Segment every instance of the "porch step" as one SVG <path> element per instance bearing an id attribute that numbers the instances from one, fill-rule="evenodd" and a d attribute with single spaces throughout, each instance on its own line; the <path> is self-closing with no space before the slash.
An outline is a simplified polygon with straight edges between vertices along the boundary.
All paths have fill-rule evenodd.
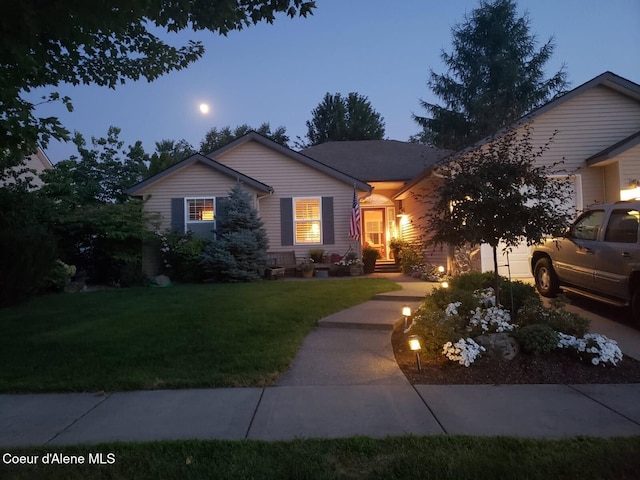
<path id="1" fill-rule="evenodd" d="M 400 273 L 401 271 L 400 267 L 396 265 L 394 261 L 384 260 L 380 260 L 376 262 L 376 263 L 374 272 L 379 273 Z"/>

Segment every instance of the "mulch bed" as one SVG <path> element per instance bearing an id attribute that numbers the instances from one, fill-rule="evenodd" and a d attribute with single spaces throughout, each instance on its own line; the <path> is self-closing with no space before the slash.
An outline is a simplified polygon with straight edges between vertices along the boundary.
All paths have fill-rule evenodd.
<path id="1" fill-rule="evenodd" d="M 521 353 L 510 361 L 486 357 L 482 357 L 469 367 L 465 367 L 443 357 L 435 361 L 422 360 L 422 373 L 418 372 L 415 353 L 409 350 L 402 327 L 395 330 L 392 335 L 392 343 L 396 360 L 402 371 L 412 384 L 592 384 L 619 383 L 640 383 L 640 362 L 626 356 L 616 367 L 608 366 L 594 366 L 569 353 L 557 352 L 542 356 L 537 356 Z"/>

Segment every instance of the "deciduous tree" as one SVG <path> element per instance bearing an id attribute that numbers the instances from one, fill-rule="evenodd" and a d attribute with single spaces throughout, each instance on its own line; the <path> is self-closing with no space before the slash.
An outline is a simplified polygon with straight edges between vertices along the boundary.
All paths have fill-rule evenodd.
<path id="1" fill-rule="evenodd" d="M 306 122 L 307 130 L 306 138 L 308 143 L 302 146 L 310 146 L 332 141 L 359 140 L 378 140 L 383 139 L 385 133 L 384 120 L 380 114 L 374 110 L 367 97 L 352 91 L 346 98 L 338 93 L 333 95 L 327 93 L 320 104 L 312 111 L 312 119 Z"/>
<path id="2" fill-rule="evenodd" d="M 240 125 L 232 129 L 229 125 L 219 129 L 214 127 L 208 131 L 200 145 L 200 151 L 203 155 L 209 153 L 237 139 L 251 131 L 255 131 L 281 145 L 288 146 L 289 138 L 286 133 L 286 128 L 281 126 L 272 131 L 269 123 L 265 122 L 257 128 L 253 128 L 246 124 Z"/>
<path id="3" fill-rule="evenodd" d="M 420 196 L 428 212 L 425 216 L 425 234 L 429 244 L 455 246 L 489 244 L 493 250 L 496 295 L 499 295 L 497 250 L 501 242 L 507 250 L 525 240 L 529 246 L 540 241 L 545 235 L 558 233 L 567 226 L 574 213 L 569 207 L 572 193 L 572 183 L 562 170 L 562 162 L 546 165 L 539 161 L 553 139 L 537 149 L 531 144 L 532 128 L 525 124 L 522 129 L 509 131 L 495 140 L 457 158 L 437 169 L 442 181 L 432 194 Z"/>
<path id="4" fill-rule="evenodd" d="M 206 30 L 223 35 L 263 21 L 272 23 L 278 14 L 307 17 L 315 7 L 314 1 L 298 0 L 217 0 L 203 1 L 181 0 L 95 0 L 84 2 L 69 0 L 5 0 L 0 18 L 0 150 L 3 162 L 1 167 L 20 161 L 27 155 L 35 151 L 37 143 L 46 144 L 48 138 L 68 139 L 69 134 L 55 117 L 37 118 L 34 104 L 26 99 L 31 90 L 41 87 L 57 87 L 60 83 L 79 84 L 95 84 L 112 88 L 129 80 L 145 79 L 151 81 L 168 72 L 184 68 L 204 54 L 203 43 L 191 41 L 175 48 L 158 35 L 163 31 L 176 32 L 187 29 Z M 61 100 L 71 109 L 70 100 L 52 92 L 43 101 Z"/>

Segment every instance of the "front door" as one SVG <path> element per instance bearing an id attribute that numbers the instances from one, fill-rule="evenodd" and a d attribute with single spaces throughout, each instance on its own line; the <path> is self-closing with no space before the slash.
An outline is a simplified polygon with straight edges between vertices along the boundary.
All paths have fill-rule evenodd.
<path id="1" fill-rule="evenodd" d="M 362 209 L 363 217 L 363 221 L 364 233 L 363 237 L 364 241 L 364 245 L 368 245 L 379 250 L 382 260 L 387 258 L 386 248 L 385 221 L 385 208 Z"/>

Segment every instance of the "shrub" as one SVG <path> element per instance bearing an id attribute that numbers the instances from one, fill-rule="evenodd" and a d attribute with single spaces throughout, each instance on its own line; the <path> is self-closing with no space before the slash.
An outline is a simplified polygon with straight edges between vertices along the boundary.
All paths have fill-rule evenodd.
<path id="1" fill-rule="evenodd" d="M 198 261 L 199 256 L 210 242 L 202 238 L 195 236 L 191 233 L 167 232 L 163 234 L 159 234 L 160 242 L 160 251 L 163 267 L 163 271 L 173 280 L 181 282 L 199 282 L 205 277 L 204 272 Z"/>
<path id="2" fill-rule="evenodd" d="M 314 263 L 322 263 L 323 261 L 324 254 L 324 250 L 319 248 L 315 249 L 311 249 L 309 252 L 309 255 L 311 259 L 312 259 Z"/>
<path id="3" fill-rule="evenodd" d="M 69 284 L 70 280 L 76 273 L 76 267 L 72 265 L 68 265 L 58 259 L 54 264 L 53 267 L 45 277 L 43 283 L 43 288 L 46 290 L 60 291 L 64 290 L 65 286 Z"/>
<path id="4" fill-rule="evenodd" d="M 557 348 L 559 336 L 557 332 L 552 329 L 549 325 L 543 324 L 532 324 L 521 328 L 518 330 L 516 335 L 524 350 L 535 355 L 546 354 Z"/>
<path id="5" fill-rule="evenodd" d="M 414 316 L 414 323 L 410 331 L 422 337 L 423 343 L 422 353 L 426 359 L 434 359 L 438 358 L 442 355 L 443 345 L 450 341 L 468 336 L 466 330 L 467 322 L 467 318 L 457 315 L 444 315 L 443 311 L 429 310 L 419 309 Z"/>
<path id="6" fill-rule="evenodd" d="M 407 275 L 411 275 L 417 269 L 422 269 L 424 264 L 424 260 L 420 252 L 419 253 L 416 247 L 407 246 L 402 249 L 401 254 L 401 259 L 400 263 L 401 269 L 403 274 Z"/>
<path id="7" fill-rule="evenodd" d="M 54 240 L 42 227 L 35 225 L 28 225 L 19 230 L 10 229 L 0 230 L 0 306 L 20 303 L 33 295 L 42 284 L 45 277 L 51 270 L 56 260 L 56 252 Z"/>
<path id="8" fill-rule="evenodd" d="M 500 303 L 506 309 L 515 313 L 517 318 L 517 313 L 527 301 L 540 303 L 539 297 L 535 289 L 532 285 L 526 284 L 520 281 L 511 281 L 501 276 L 500 283 L 500 290 L 501 294 Z M 459 289 L 469 291 L 475 291 L 489 288 L 493 288 L 494 284 L 493 272 L 470 272 L 451 278 L 449 282 L 450 288 Z M 513 297 L 513 309 L 512 306 L 512 295 Z"/>
<path id="9" fill-rule="evenodd" d="M 518 324 L 522 327 L 534 324 L 543 324 L 547 325 L 557 332 L 561 332 L 569 335 L 582 336 L 589 331 L 590 321 L 579 315 L 566 310 L 566 300 L 559 297 L 551 302 L 551 306 L 547 308 L 542 305 L 538 299 L 534 300 L 527 300 L 518 314 Z"/>

